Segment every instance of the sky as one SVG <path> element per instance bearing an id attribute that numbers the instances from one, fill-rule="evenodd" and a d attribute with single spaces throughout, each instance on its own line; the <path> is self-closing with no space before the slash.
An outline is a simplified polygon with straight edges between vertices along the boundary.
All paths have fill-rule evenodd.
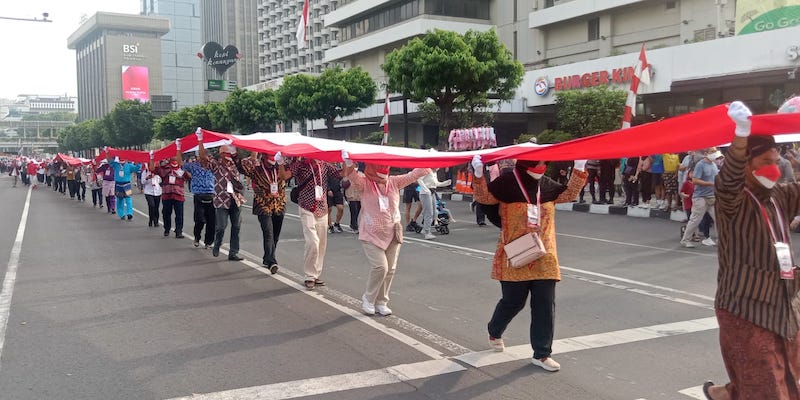
<path id="1" fill-rule="evenodd" d="M 31 18 L 42 18 L 43 11 L 49 13 L 50 23 L 19 21 L 0 19 L 0 53 L 5 59 L 0 62 L 0 98 L 14 99 L 20 94 L 65 95 L 77 96 L 76 68 L 75 51 L 67 48 L 67 39 L 80 25 L 81 15 L 90 17 L 98 11 L 139 14 L 140 0 L 3 0 L 0 9 L 0 17 Z"/>

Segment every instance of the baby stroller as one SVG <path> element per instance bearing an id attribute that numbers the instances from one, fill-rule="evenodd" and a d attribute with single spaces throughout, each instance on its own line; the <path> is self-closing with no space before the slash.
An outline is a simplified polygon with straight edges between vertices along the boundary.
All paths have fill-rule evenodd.
<path id="1" fill-rule="evenodd" d="M 440 198 L 437 193 L 436 198 L 436 204 L 437 216 L 434 228 L 438 233 L 443 234 L 449 234 L 449 226 L 448 226 L 451 221 L 451 215 L 450 211 L 446 207 L 446 202 Z"/>

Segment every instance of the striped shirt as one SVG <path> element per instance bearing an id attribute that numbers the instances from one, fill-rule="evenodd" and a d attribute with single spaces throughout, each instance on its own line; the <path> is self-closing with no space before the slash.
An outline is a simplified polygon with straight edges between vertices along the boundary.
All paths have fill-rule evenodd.
<path id="1" fill-rule="evenodd" d="M 730 147 L 726 160 L 715 182 L 716 190 L 716 218 L 719 234 L 719 260 L 718 283 L 715 306 L 786 338 L 795 338 L 800 327 L 800 274 L 796 273 L 794 280 L 781 280 L 777 257 L 773 242 L 758 205 L 745 190 L 745 148 Z M 764 206 L 779 239 L 782 237 L 775 209 L 770 199 L 771 195 L 781 212 L 784 223 L 788 225 L 794 216 L 800 214 L 800 184 L 778 184 L 770 191 L 760 188 L 749 188 Z"/>

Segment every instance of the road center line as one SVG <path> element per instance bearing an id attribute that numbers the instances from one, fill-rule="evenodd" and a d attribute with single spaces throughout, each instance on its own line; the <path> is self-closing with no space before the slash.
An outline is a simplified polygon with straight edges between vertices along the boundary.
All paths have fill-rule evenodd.
<path id="1" fill-rule="evenodd" d="M 2 364 L 2 355 L 8 322 L 10 314 L 10 307 L 16 279 L 26 225 L 29 209 L 32 190 L 32 186 L 28 188 L 28 192 L 15 239 L 10 255 L 5 276 L 0 294 L 0 367 Z"/>

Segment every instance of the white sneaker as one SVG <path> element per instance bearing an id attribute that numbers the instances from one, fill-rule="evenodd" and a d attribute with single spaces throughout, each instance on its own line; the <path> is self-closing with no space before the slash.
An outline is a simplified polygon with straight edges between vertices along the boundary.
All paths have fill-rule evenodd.
<path id="1" fill-rule="evenodd" d="M 710 238 L 706 238 L 700 242 L 706 246 L 714 246 L 717 244 Z"/>
<path id="2" fill-rule="evenodd" d="M 368 315 L 375 315 L 376 311 L 375 305 L 374 305 L 367 300 L 366 295 L 362 295 L 362 310 Z"/>
<path id="3" fill-rule="evenodd" d="M 551 358 L 549 357 L 545 357 L 541 359 L 532 358 L 532 364 L 539 367 L 551 372 L 560 371 L 560 364 Z"/>
<path id="4" fill-rule="evenodd" d="M 376 304 L 374 307 L 375 311 L 379 314 L 385 316 L 391 315 L 392 314 L 392 310 L 387 306 L 383 304 Z"/>
<path id="5" fill-rule="evenodd" d="M 489 344 L 492 349 L 496 352 L 503 352 L 505 348 L 503 339 L 501 338 L 494 338 L 490 336 L 489 337 Z"/>
<path id="6" fill-rule="evenodd" d="M 683 241 L 683 240 L 679 242 L 683 247 L 690 248 L 695 248 L 696 246 L 690 241 Z"/>
<path id="7" fill-rule="evenodd" d="M 424 239 L 429 240 L 435 239 L 436 237 L 436 236 L 430 233 L 426 233 L 424 236 Z"/>

